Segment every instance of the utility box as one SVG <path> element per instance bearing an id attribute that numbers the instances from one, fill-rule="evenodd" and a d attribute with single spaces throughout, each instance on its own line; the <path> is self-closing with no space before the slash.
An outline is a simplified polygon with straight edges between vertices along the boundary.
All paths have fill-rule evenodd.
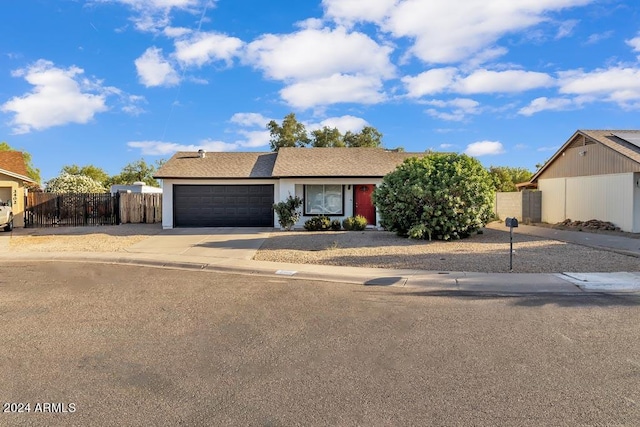
<path id="1" fill-rule="evenodd" d="M 513 217 L 507 217 L 505 220 L 505 226 L 507 227 L 514 228 L 518 227 L 518 222 L 517 218 Z"/>

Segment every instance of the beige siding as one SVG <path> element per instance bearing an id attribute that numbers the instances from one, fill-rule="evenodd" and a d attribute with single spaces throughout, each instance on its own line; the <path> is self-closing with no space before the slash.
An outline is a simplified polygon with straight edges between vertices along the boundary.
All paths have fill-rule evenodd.
<path id="1" fill-rule="evenodd" d="M 578 145 L 572 144 L 561 154 L 556 159 L 539 177 L 538 180 L 566 177 L 571 177 L 595 175 L 616 174 L 632 172 L 640 172 L 640 164 L 599 143 L 594 144 Z"/>
<path id="2" fill-rule="evenodd" d="M 633 228 L 633 174 L 618 174 L 614 175 L 597 176 L 567 179 L 567 217 L 576 220 L 584 220 L 597 219 L 611 222 L 624 230 L 629 231 Z"/>
<path id="3" fill-rule="evenodd" d="M 24 205 L 25 189 L 23 183 L 20 181 L 13 180 L 13 178 L 4 174 L 0 174 L 0 193 L 3 203 L 10 200 L 12 204 L 12 210 L 14 217 L 14 227 L 24 227 Z"/>
<path id="4" fill-rule="evenodd" d="M 556 223 L 568 219 L 586 221 L 584 220 L 596 219 L 611 222 L 625 231 L 631 231 L 635 229 L 634 200 L 634 174 L 618 174 L 571 178 L 559 178 L 539 181 L 539 188 L 542 193 L 542 218 L 543 222 Z"/>
<path id="5" fill-rule="evenodd" d="M 555 223 L 560 222 L 566 219 L 565 200 L 565 178 L 556 178 L 554 179 L 547 179 L 539 180 L 539 190 L 542 194 L 542 222 Z"/>

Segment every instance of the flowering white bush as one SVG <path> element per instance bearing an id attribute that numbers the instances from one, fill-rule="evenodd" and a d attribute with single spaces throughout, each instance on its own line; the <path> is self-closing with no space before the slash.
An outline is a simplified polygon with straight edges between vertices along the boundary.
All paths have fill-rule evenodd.
<path id="1" fill-rule="evenodd" d="M 106 191 L 102 184 L 87 176 L 83 175 L 74 175 L 66 173 L 62 173 L 62 174 L 46 182 L 45 191 L 51 193 L 105 193 Z"/>

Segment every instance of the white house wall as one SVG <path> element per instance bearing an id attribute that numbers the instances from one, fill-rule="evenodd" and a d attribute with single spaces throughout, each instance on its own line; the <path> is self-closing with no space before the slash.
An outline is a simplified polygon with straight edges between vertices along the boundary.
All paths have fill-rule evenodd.
<path id="1" fill-rule="evenodd" d="M 566 211 L 565 184 L 566 178 L 555 178 L 553 179 L 549 179 L 539 180 L 538 184 L 538 188 L 541 192 L 542 198 L 542 222 L 555 223 L 563 221 L 566 217 Z"/>
<path id="2" fill-rule="evenodd" d="M 173 185 L 249 185 L 274 184 L 274 199 L 280 193 L 278 180 L 248 179 L 221 180 L 185 179 L 162 179 L 163 198 L 162 211 L 162 223 L 163 229 L 170 229 L 174 227 L 173 208 Z M 274 224 L 277 223 L 274 214 Z"/>
<path id="3" fill-rule="evenodd" d="M 611 222 L 625 231 L 636 230 L 637 214 L 634 215 L 638 199 L 633 172 L 624 174 L 616 174 L 539 180 L 539 188 L 542 193 L 542 221 L 550 223 L 556 223 L 568 219 L 585 221 L 595 219 Z"/>
<path id="4" fill-rule="evenodd" d="M 348 179 L 342 178 L 307 178 L 303 179 L 280 179 L 280 200 L 285 200 L 290 194 L 298 197 L 304 200 L 304 185 L 344 185 L 344 211 L 342 216 L 337 216 L 331 215 L 330 219 L 337 219 L 341 221 L 348 217 L 353 216 L 353 206 L 354 202 L 353 197 L 353 193 L 354 185 L 371 184 L 379 185 L 382 181 L 380 178 L 352 178 Z M 300 220 L 294 225 L 294 228 L 302 228 L 304 224 L 312 216 L 301 216 Z"/>

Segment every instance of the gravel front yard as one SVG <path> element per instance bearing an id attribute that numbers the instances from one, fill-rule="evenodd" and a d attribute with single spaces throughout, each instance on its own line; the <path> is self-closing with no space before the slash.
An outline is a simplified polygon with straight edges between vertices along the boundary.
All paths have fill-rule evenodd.
<path id="1" fill-rule="evenodd" d="M 401 238 L 392 233 L 379 231 L 349 232 L 308 232 L 304 231 L 284 232 L 274 232 L 257 253 L 254 259 L 269 261 L 349 266 L 407 269 L 421 269 L 435 271 L 463 271 L 492 273 L 509 271 L 509 232 L 487 228 L 481 233 L 466 239 L 448 242 L 436 241 L 419 241 Z M 513 272 L 525 273 L 596 272 L 637 271 L 640 266 L 639 258 L 557 241 L 516 234 L 514 240 Z"/>
<path id="2" fill-rule="evenodd" d="M 70 227 L 56 227 L 32 229 L 15 229 L 9 239 L 8 251 L 13 252 L 121 252 L 132 245 L 160 232 L 162 228 L 160 224 L 123 224 L 118 226 Z"/>
<path id="3" fill-rule="evenodd" d="M 292 263 L 405 269 L 419 269 L 435 271 L 507 272 L 509 265 L 509 230 L 486 228 L 482 234 L 477 234 L 467 239 L 449 242 L 435 241 L 419 241 L 401 238 L 390 232 L 369 230 L 362 232 L 341 232 L 273 231 L 253 259 L 259 260 Z M 118 226 L 86 227 L 69 227 L 34 229 L 17 229 L 8 237 L 7 251 L 15 252 L 122 252 L 132 245 L 161 232 L 161 224 L 126 224 Z M 514 238 L 514 272 L 528 273 L 639 271 L 640 267 L 640 258 L 515 233 Z"/>

